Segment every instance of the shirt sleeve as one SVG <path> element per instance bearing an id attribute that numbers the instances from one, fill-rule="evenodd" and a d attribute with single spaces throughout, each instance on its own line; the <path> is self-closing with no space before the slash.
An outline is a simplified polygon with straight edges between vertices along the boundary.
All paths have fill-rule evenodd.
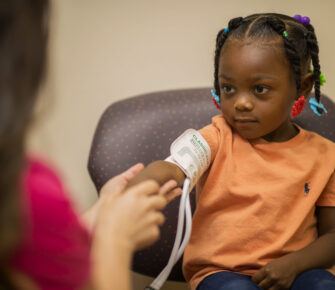
<path id="1" fill-rule="evenodd" d="M 335 206 L 335 172 L 333 172 L 325 188 L 317 201 L 316 205 L 319 206 L 331 206 L 331 207 Z"/>
<path id="2" fill-rule="evenodd" d="M 28 210 L 28 214 L 24 222 L 29 229 L 28 233 L 24 239 L 13 260 L 13 267 L 23 273 L 25 273 L 32 278 L 41 289 L 50 289 L 56 285 L 63 289 L 77 289 L 81 287 L 86 283 L 90 273 L 90 254 L 91 238 L 89 233 L 80 222 L 79 217 L 76 212 L 64 189 L 63 185 L 57 174 L 48 166 L 41 162 L 35 160 L 31 162 L 29 170 L 24 181 L 24 190 L 27 202 Z"/>
<path id="3" fill-rule="evenodd" d="M 211 124 L 204 127 L 198 131 L 206 141 L 208 144 L 210 148 L 211 152 L 211 162 L 209 163 L 212 163 L 217 153 L 219 145 L 219 140 L 220 136 L 219 134 L 219 130 Z"/>

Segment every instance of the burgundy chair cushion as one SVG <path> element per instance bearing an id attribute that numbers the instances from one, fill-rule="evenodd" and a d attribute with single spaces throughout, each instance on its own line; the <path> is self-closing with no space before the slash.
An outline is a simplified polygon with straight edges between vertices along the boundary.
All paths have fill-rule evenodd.
<path id="1" fill-rule="evenodd" d="M 212 104 L 209 88 L 200 88 L 198 89 L 187 89 L 158 92 L 142 95 L 120 101 L 109 106 L 101 117 L 94 136 L 89 157 L 88 170 L 98 192 L 106 181 L 138 162 L 142 162 L 146 165 L 153 161 L 165 159 L 169 154 L 170 143 L 188 128 L 199 129 L 206 125 L 211 123 L 211 118 L 221 112 Z M 176 230 L 179 202 L 179 198 L 169 204 L 164 211 L 166 221 L 161 230 L 161 239 L 152 246 L 135 254 L 133 265 L 133 270 L 139 273 L 153 277 L 157 276 L 167 263 L 173 244 Z M 335 141 L 334 129 L 335 125 L 335 104 L 325 96 L 322 100 L 329 113 L 321 117 L 315 116 L 307 105 L 301 116 L 296 117 L 295 121 L 303 128 L 317 132 L 325 137 Z M 176 265 L 170 275 L 168 280 L 184 281 L 181 269 L 181 259 Z M 192 199 L 192 206 L 194 210 L 194 193 Z"/>

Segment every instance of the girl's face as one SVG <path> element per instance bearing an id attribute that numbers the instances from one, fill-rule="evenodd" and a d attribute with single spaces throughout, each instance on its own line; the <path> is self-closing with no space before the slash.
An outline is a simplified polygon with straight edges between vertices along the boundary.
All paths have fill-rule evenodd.
<path id="1" fill-rule="evenodd" d="M 263 41 L 239 40 L 231 39 L 226 41 L 221 51 L 219 63 L 219 73 L 220 97 L 222 112 L 227 122 L 245 139 L 254 139 L 262 137 L 268 141 L 281 142 L 289 139 L 296 135 L 296 130 L 289 118 L 292 106 L 296 97 L 296 90 L 295 81 L 288 62 L 285 56 L 285 52 L 280 43 L 280 38 L 276 41 Z"/>

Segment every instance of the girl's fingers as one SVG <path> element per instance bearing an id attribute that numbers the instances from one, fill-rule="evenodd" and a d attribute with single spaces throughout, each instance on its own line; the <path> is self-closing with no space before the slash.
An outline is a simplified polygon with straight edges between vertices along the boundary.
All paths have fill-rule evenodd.
<path id="1" fill-rule="evenodd" d="M 258 285 L 260 288 L 265 290 L 270 289 L 271 286 L 274 286 L 274 282 L 269 279 L 266 278 L 259 283 L 258 284 Z"/>
<path id="2" fill-rule="evenodd" d="M 266 275 L 265 274 L 264 268 L 262 268 L 256 272 L 252 277 L 252 281 L 256 283 L 257 284 L 258 284 L 264 279 Z"/>

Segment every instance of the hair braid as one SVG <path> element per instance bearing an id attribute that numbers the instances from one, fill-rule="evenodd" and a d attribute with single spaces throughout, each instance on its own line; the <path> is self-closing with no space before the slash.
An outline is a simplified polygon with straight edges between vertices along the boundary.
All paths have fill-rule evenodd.
<path id="1" fill-rule="evenodd" d="M 287 57 L 289 61 L 295 77 L 296 87 L 298 97 L 300 95 L 301 83 L 301 62 L 299 54 L 292 41 L 289 36 L 284 36 L 283 34 L 286 29 L 285 23 L 277 17 L 271 16 L 267 18 L 267 22 L 279 35 L 283 37 L 283 41 L 286 54 Z"/>
<path id="2" fill-rule="evenodd" d="M 220 53 L 223 46 L 228 37 L 228 34 L 233 30 L 240 26 L 243 21 L 243 17 L 238 17 L 229 21 L 228 27 L 230 31 L 226 33 L 224 28 L 218 32 L 216 40 L 216 45 L 214 61 L 214 88 L 215 92 L 218 96 L 220 95 L 220 91 L 218 77 L 219 63 Z"/>
<path id="3" fill-rule="evenodd" d="M 320 102 L 320 95 L 321 97 L 320 88 L 320 75 L 321 73 L 319 61 L 319 49 L 318 44 L 314 30 L 313 26 L 309 24 L 306 27 L 308 31 L 306 38 L 307 44 L 311 58 L 313 66 L 314 84 L 315 97 L 318 102 Z"/>
<path id="4" fill-rule="evenodd" d="M 219 95 L 219 91 L 218 72 L 219 63 L 220 53 L 221 49 L 223 45 L 227 38 L 227 34 L 223 31 L 225 31 L 225 29 L 223 29 L 219 31 L 219 32 L 216 39 L 216 45 L 214 61 L 214 89 L 216 94 Z"/>

